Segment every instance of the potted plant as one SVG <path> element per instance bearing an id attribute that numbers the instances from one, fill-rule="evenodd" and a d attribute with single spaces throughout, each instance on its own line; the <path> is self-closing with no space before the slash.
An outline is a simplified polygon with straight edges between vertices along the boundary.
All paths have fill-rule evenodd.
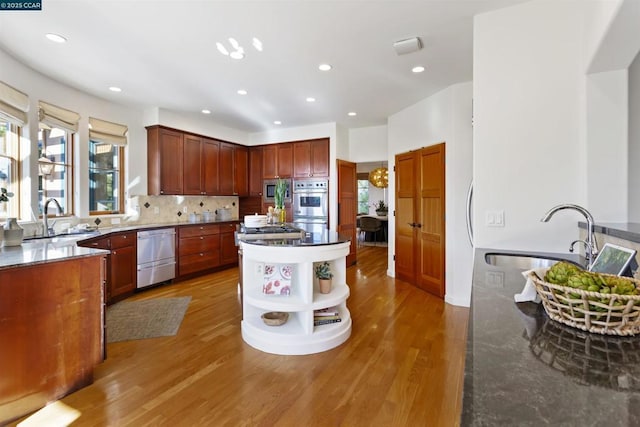
<path id="1" fill-rule="evenodd" d="M 379 200 L 378 202 L 374 203 L 375 210 L 377 215 L 382 216 L 386 216 L 388 212 L 388 207 L 383 200 Z"/>
<path id="2" fill-rule="evenodd" d="M 318 279 L 319 283 L 320 292 L 327 295 L 331 290 L 331 280 L 333 276 L 332 271 L 331 273 L 329 262 L 325 261 L 316 265 L 315 270 L 315 274 Z"/>
<path id="3" fill-rule="evenodd" d="M 19 225 L 16 218 L 8 218 L 3 228 L 0 228 L 0 247 L 3 243 L 5 246 L 17 246 L 22 243 L 24 230 Z M 0 188 L 0 202 L 8 202 L 10 197 L 14 195 L 5 188 Z"/>
<path id="4" fill-rule="evenodd" d="M 276 217 L 279 222 L 282 223 L 286 222 L 286 212 L 284 204 L 284 200 L 286 195 L 287 187 L 287 182 L 282 179 L 278 179 L 277 184 L 276 182 L 274 197 Z"/>

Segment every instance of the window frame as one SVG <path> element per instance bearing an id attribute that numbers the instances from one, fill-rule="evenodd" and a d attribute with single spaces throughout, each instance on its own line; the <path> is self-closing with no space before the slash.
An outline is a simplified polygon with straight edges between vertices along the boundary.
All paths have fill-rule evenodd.
<path id="1" fill-rule="evenodd" d="M 9 206 L 6 217 L 0 216 L 0 219 L 5 220 L 13 217 L 21 219 L 21 200 L 20 196 L 21 192 L 22 175 L 21 144 L 22 126 L 7 120 L 2 121 L 8 125 L 8 130 L 12 135 L 10 143 L 14 146 L 15 152 L 0 153 L 0 157 L 8 159 L 11 164 L 12 176 L 9 177 L 9 184 L 7 188 L 9 192 L 13 193 L 8 202 L 2 202 Z"/>
<path id="2" fill-rule="evenodd" d="M 37 132 L 42 133 L 42 138 L 38 134 L 38 149 L 40 152 L 39 141 L 43 140 L 43 153 L 46 153 L 46 144 L 45 131 L 50 131 L 55 128 L 64 131 L 66 136 L 65 143 L 65 162 L 51 162 L 56 166 L 62 166 L 65 168 L 66 180 L 65 190 L 68 194 L 66 198 L 65 211 L 58 216 L 63 217 L 70 217 L 75 215 L 75 201 L 74 197 L 75 193 L 75 143 L 78 137 L 77 133 L 71 130 L 60 127 L 52 127 L 49 129 L 42 129 L 39 124 Z M 38 211 L 40 208 L 40 186 L 37 180 L 36 186 L 36 190 L 38 198 Z M 41 175 L 38 167 L 38 180 L 42 177 L 43 182 L 46 178 L 44 175 Z M 43 196 L 42 206 L 48 197 Z M 42 219 L 44 213 L 39 213 L 39 218 Z M 43 192 L 46 190 L 43 188 Z"/>
<path id="3" fill-rule="evenodd" d="M 124 187 L 125 183 L 124 174 L 125 159 L 124 161 L 125 151 L 125 147 L 120 145 L 109 144 L 118 148 L 118 163 L 117 167 L 118 177 L 118 210 L 92 211 L 90 205 L 88 208 L 89 216 L 107 215 L 124 214 Z M 88 153 L 90 156 L 91 152 L 92 144 L 97 144 L 101 142 L 89 139 Z M 92 199 L 90 194 L 92 190 L 89 185 L 87 196 L 89 201 Z M 89 165 L 88 171 L 90 177 L 92 171 L 100 168 L 93 168 Z"/>

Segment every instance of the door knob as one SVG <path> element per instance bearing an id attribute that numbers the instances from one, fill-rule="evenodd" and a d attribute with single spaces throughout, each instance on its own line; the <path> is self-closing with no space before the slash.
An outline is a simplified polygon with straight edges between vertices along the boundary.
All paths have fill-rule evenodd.
<path id="1" fill-rule="evenodd" d="M 414 223 L 408 223 L 408 225 L 412 226 L 410 227 L 414 227 L 417 225 Z"/>

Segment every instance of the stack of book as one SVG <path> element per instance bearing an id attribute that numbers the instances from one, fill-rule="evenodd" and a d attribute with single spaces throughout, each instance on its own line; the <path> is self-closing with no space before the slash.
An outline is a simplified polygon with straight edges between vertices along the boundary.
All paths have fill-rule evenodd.
<path id="1" fill-rule="evenodd" d="M 315 310 L 314 313 L 314 326 L 316 326 L 328 324 L 341 322 L 340 314 L 338 308 L 334 306 L 335 307 L 331 307 Z"/>

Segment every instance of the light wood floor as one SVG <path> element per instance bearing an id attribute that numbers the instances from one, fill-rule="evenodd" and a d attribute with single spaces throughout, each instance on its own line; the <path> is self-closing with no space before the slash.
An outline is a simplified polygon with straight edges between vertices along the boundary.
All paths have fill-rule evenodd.
<path id="1" fill-rule="evenodd" d="M 63 402 L 83 413 L 73 426 L 124 426 L 128 425 L 189 426 L 453 426 L 459 424 L 468 310 L 444 304 L 441 300 L 405 283 L 386 276 L 386 247 L 361 247 L 358 254 L 359 264 L 348 269 L 347 280 L 352 289 L 348 304 L 353 321 L 352 337 L 338 348 L 320 354 L 305 356 L 277 356 L 257 351 L 243 342 L 240 330 L 241 311 L 236 290 L 238 268 L 137 294 L 136 299 L 191 295 L 192 300 L 177 336 L 108 344 L 108 361 L 97 369 L 94 384 L 64 398 Z"/>

